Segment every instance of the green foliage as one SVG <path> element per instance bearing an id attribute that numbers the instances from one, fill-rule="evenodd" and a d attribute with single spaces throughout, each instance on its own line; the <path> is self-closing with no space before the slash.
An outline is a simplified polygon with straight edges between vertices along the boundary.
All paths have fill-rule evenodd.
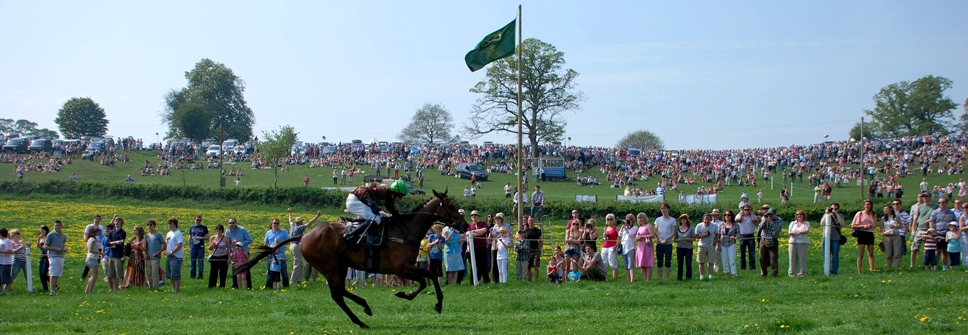
<path id="1" fill-rule="evenodd" d="M 616 145 L 616 147 L 621 149 L 628 148 L 636 148 L 644 150 L 653 149 L 661 150 L 664 149 L 664 143 L 657 135 L 650 131 L 646 130 L 640 130 L 631 132 L 621 139 Z"/>
<path id="2" fill-rule="evenodd" d="M 879 93 L 874 96 L 875 106 L 874 110 L 864 110 L 871 118 L 871 128 L 875 135 L 884 138 L 893 138 L 905 136 L 928 135 L 943 135 L 949 133 L 954 120 L 953 111 L 958 105 L 948 97 L 944 95 L 944 91 L 952 87 L 952 81 L 946 78 L 929 75 L 910 82 L 904 81 L 889 85 L 881 89 Z"/>
<path id="3" fill-rule="evenodd" d="M 171 90 L 165 97 L 166 110 L 162 114 L 163 121 L 169 125 L 168 138 L 188 136 L 196 140 L 211 137 L 219 137 L 220 139 L 233 138 L 246 141 L 253 137 L 252 126 L 255 121 L 253 111 L 248 107 L 244 98 L 245 83 L 226 66 L 208 59 L 202 59 L 192 71 L 184 73 L 189 85 L 178 90 Z M 187 103 L 194 104 L 190 106 L 182 106 Z"/>
<path id="4" fill-rule="evenodd" d="M 862 126 L 860 122 L 857 122 L 849 131 L 849 139 L 860 140 L 862 133 L 862 127 L 863 129 L 863 137 L 866 139 L 874 139 L 875 137 L 874 131 L 873 129 L 874 125 L 867 123 Z"/>
<path id="5" fill-rule="evenodd" d="M 298 134 L 291 125 L 281 126 L 278 131 L 263 131 L 263 140 L 258 144 L 260 154 L 265 158 L 266 162 L 273 165 L 273 187 L 277 186 L 278 178 L 278 169 L 280 164 L 280 160 L 288 155 L 292 146 L 298 138 Z"/>
<path id="6" fill-rule="evenodd" d="M 582 93 L 575 90 L 578 73 L 572 69 L 562 70 L 565 63 L 564 53 L 559 51 L 552 45 L 536 39 L 526 39 L 519 46 L 522 50 L 522 117 L 523 129 L 522 136 L 526 136 L 532 148 L 532 156 L 537 157 L 539 143 L 562 142 L 566 123 L 562 113 L 580 109 L 579 103 L 584 100 Z M 472 109 L 470 117 L 464 127 L 465 133 L 477 136 L 494 132 L 517 133 L 518 64 L 517 55 L 493 62 L 486 72 L 487 80 L 477 83 L 469 92 L 482 94 Z"/>
<path id="7" fill-rule="evenodd" d="M 105 110 L 89 97 L 81 98 L 74 97 L 67 101 L 59 111 L 56 119 L 54 120 L 58 125 L 63 135 L 68 138 L 79 138 L 83 136 L 101 137 L 107 133 L 109 121 L 106 118 Z"/>
<path id="8" fill-rule="evenodd" d="M 411 121 L 400 133 L 397 137 L 402 141 L 408 143 L 416 142 L 431 143 L 439 143 L 448 141 L 452 139 L 450 131 L 454 127 L 452 115 L 442 104 L 431 104 L 427 103 L 416 111 Z"/>
<path id="9" fill-rule="evenodd" d="M 35 135 L 42 138 L 55 139 L 59 138 L 59 134 L 55 131 L 45 128 L 37 128 L 38 123 L 23 119 L 17 120 L 0 118 L 0 133 L 5 134 L 10 134 L 14 133 L 24 135 Z"/>

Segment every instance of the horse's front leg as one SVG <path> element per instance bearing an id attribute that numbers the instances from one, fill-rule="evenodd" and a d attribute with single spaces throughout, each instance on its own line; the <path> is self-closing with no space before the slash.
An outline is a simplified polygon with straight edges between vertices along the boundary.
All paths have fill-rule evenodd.
<path id="1" fill-rule="evenodd" d="M 417 289 L 409 293 L 406 293 L 402 291 L 396 293 L 396 296 L 402 298 L 409 300 L 413 299 L 427 287 L 426 279 L 429 275 L 429 271 L 417 267 L 412 265 L 408 265 L 396 273 L 399 277 L 411 280 L 417 282 L 419 285 Z"/>

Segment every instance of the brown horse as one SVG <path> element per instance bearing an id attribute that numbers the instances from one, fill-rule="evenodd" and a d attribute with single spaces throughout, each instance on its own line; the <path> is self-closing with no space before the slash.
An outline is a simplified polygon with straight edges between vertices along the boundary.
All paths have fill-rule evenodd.
<path id="1" fill-rule="evenodd" d="M 364 308 L 364 313 L 372 317 L 372 312 L 367 302 L 362 298 L 346 290 L 345 281 L 349 267 L 373 273 L 392 274 L 418 283 L 419 287 L 411 293 L 397 292 L 395 296 L 411 300 L 427 287 L 426 278 L 430 279 L 434 286 L 437 299 L 435 310 L 441 313 L 443 296 L 437 276 L 430 276 L 429 271 L 415 266 L 420 241 L 425 237 L 426 233 L 435 222 L 443 222 L 448 226 L 457 228 L 461 233 L 466 232 L 468 224 L 447 194 L 446 189 L 444 193 L 433 191 L 434 197 L 416 208 L 413 212 L 392 217 L 384 223 L 383 244 L 371 248 L 376 260 L 372 264 L 373 268 L 368 268 L 366 247 L 350 244 L 343 239 L 345 225 L 340 223 L 321 223 L 302 236 L 285 240 L 273 247 L 264 246 L 260 247 L 261 252 L 245 263 L 235 267 L 234 272 L 246 271 L 252 267 L 260 260 L 274 253 L 287 243 L 299 241 L 302 255 L 307 262 L 321 273 L 327 279 L 332 298 L 353 322 L 363 328 L 369 328 L 346 305 L 344 297 L 348 298 Z"/>

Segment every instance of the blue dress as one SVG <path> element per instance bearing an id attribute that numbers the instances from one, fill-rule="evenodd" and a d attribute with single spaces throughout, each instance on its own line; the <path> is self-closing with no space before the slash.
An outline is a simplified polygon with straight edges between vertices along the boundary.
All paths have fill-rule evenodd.
<path id="1" fill-rule="evenodd" d="M 444 247 L 444 252 L 445 272 L 451 272 L 460 271 L 466 269 L 461 254 L 459 242 L 459 232 L 449 227 L 445 227 L 443 233 L 444 237 L 450 235 Z"/>

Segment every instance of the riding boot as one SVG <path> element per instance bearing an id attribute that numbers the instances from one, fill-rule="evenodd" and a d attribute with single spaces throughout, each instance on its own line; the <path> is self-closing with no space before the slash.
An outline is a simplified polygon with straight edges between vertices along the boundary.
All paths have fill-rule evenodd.
<path id="1" fill-rule="evenodd" d="M 362 223 L 351 230 L 346 232 L 343 237 L 345 241 L 352 242 L 356 243 L 361 234 L 366 231 L 372 220 L 367 220 Z"/>

